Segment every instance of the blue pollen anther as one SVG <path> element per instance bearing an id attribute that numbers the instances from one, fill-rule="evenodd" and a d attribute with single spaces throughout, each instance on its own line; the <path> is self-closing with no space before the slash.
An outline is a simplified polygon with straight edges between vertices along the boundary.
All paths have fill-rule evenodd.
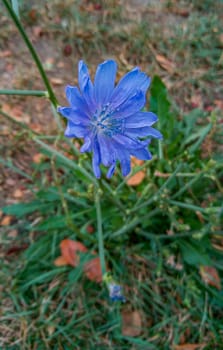
<path id="1" fill-rule="evenodd" d="M 111 118 L 114 113 L 114 112 L 108 110 L 109 104 L 105 104 L 100 111 L 96 110 L 96 111 L 92 118 L 91 123 L 92 126 L 95 134 L 99 132 L 101 132 L 110 137 L 114 135 L 123 131 L 123 122 L 120 120 L 115 119 Z"/>

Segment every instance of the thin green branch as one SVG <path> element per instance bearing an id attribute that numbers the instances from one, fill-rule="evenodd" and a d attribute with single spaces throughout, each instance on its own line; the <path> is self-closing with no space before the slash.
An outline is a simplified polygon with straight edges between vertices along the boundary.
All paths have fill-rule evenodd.
<path id="1" fill-rule="evenodd" d="M 144 207 L 148 206 L 153 203 L 156 199 L 158 199 L 161 194 L 164 190 L 164 189 L 168 187 L 169 183 L 175 178 L 177 174 L 180 170 L 182 166 L 182 164 L 179 164 L 176 169 L 171 175 L 154 195 L 147 201 L 141 204 L 136 206 L 129 210 L 129 213 L 131 213 L 135 212 Z"/>
<path id="2" fill-rule="evenodd" d="M 47 91 L 35 90 L 28 90 L 10 89 L 0 89 L 0 95 L 15 95 L 28 96 L 45 97 L 49 97 L 49 95 Z"/>
<path id="3" fill-rule="evenodd" d="M 101 208 L 99 188 L 97 187 L 95 190 L 95 202 L 97 218 L 98 244 L 99 255 L 102 273 L 102 276 L 104 276 L 106 272 L 105 254 L 104 249 L 104 240 L 102 226 L 102 219 Z"/>
<path id="4" fill-rule="evenodd" d="M 40 59 L 28 36 L 25 31 L 19 19 L 11 6 L 7 0 L 3 0 L 3 2 L 21 35 L 34 60 L 36 64 L 41 76 L 43 80 L 49 95 L 49 98 L 55 107 L 58 105 L 57 100 L 50 83 L 47 77 L 44 69 Z"/>

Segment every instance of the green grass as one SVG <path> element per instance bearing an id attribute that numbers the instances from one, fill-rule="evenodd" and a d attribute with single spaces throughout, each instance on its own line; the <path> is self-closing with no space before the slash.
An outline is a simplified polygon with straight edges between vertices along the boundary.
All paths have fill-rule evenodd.
<path id="1" fill-rule="evenodd" d="M 190 343 L 203 343 L 205 350 L 219 349 L 223 348 L 223 334 L 222 317 L 223 291 L 204 283 L 199 272 L 200 266 L 210 265 L 216 268 L 223 284 L 222 253 L 223 186 L 222 131 L 222 110 L 214 104 L 214 100 L 219 100 L 222 93 L 221 77 L 219 73 L 221 68 L 220 19 L 222 15 L 217 5 L 209 1 L 179 2 L 178 8 L 191 7 L 187 17 L 173 15 L 174 2 L 164 2 L 161 10 L 154 6 L 144 13 L 141 22 L 132 19 L 127 31 L 128 15 L 124 8 L 112 6 L 115 1 L 109 1 L 104 12 L 87 10 L 80 7 L 80 1 L 75 3 L 56 1 L 48 3 L 48 12 L 52 16 L 59 13 L 69 25 L 64 27 L 48 18 L 46 8 L 35 5 L 37 12 L 44 20 L 43 26 L 60 42 L 72 43 L 78 58 L 83 56 L 91 67 L 111 55 L 119 60 L 121 73 L 128 70 L 130 66 L 139 65 L 153 76 L 149 97 L 149 108 L 159 115 L 159 129 L 164 135 L 163 143 L 152 142 L 153 160 L 142 165 L 146 173 L 145 179 L 136 187 L 130 187 L 118 172 L 109 182 L 105 177 L 99 182 L 101 190 L 102 223 L 105 240 L 106 261 L 116 280 L 122 283 L 127 302 L 121 305 L 112 304 L 108 299 L 107 289 L 102 285 L 87 280 L 82 271 L 83 260 L 78 268 L 54 266 L 54 260 L 60 255 L 59 244 L 65 238 L 81 241 L 91 251 L 97 251 L 97 214 L 94 197 L 94 189 L 99 185 L 92 175 L 90 156 L 80 155 L 75 145 L 63 137 L 63 126 L 59 125 L 58 136 L 36 135 L 22 127 L 24 142 L 35 144 L 43 155 L 43 160 L 38 164 L 31 164 L 27 174 L 16 166 L 15 161 L 9 157 L 0 159 L 1 164 L 25 178 L 31 195 L 26 202 L 5 206 L 2 210 L 5 215 L 13 215 L 14 219 L 11 225 L 2 230 L 1 244 L 3 253 L 1 279 L 0 348 L 7 350 L 84 349 L 157 350 L 174 349 L 175 345 Z M 122 312 L 138 311 L 141 319 L 140 332 L 136 335 L 124 335 L 122 329 Z M 174 63 L 174 72 L 168 72 L 160 66 L 156 58 L 159 53 Z M 190 100 L 195 93 L 201 96 L 201 105 L 193 107 Z M 29 246 L 20 253 L 9 254 L 9 248 Z M 28 19 L 29 7 L 24 4 L 23 21 L 31 26 Z M 12 229 L 17 230 L 18 236 L 14 238 L 9 236 Z M 89 234 L 87 230 L 90 224 L 96 232 Z M 84 37 L 83 33 L 92 33 L 94 27 L 94 35 Z M 18 123 L 16 127 L 20 136 L 21 129 Z M 212 106 L 212 111 L 207 111 L 206 106 Z"/>

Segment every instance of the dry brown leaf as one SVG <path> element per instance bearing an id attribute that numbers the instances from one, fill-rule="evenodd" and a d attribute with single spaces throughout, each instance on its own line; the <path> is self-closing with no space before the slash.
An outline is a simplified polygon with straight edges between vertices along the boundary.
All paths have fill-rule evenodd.
<path id="1" fill-rule="evenodd" d="M 12 196 L 15 198 L 19 199 L 23 197 L 24 192 L 20 189 L 16 189 L 13 193 Z"/>
<path id="2" fill-rule="evenodd" d="M 89 279 L 98 283 L 100 283 L 102 280 L 102 273 L 100 261 L 99 257 L 95 257 L 97 258 L 94 258 L 85 264 L 84 269 L 85 274 L 88 278 Z"/>
<path id="3" fill-rule="evenodd" d="M 2 219 L 0 224 L 2 225 L 0 226 L 7 226 L 11 224 L 13 217 L 9 215 L 7 215 L 2 218 L 4 219 Z"/>
<path id="4" fill-rule="evenodd" d="M 200 274 L 203 281 L 207 284 L 211 286 L 213 286 L 218 289 L 221 290 L 221 283 L 220 278 L 218 272 L 215 267 L 209 266 L 200 266 Z"/>
<path id="5" fill-rule="evenodd" d="M 64 83 L 62 79 L 58 78 L 51 78 L 51 83 L 56 86 L 63 85 Z"/>
<path id="6" fill-rule="evenodd" d="M 188 343 L 188 344 L 175 345 L 174 348 L 174 350 L 201 350 L 207 345 L 203 343 L 197 344 L 192 344 Z"/>
<path id="7" fill-rule="evenodd" d="M 35 153 L 37 154 L 34 154 L 32 158 L 33 162 L 37 164 L 41 163 L 41 161 L 42 161 L 44 157 L 43 154 L 39 153 Z"/>
<path id="8" fill-rule="evenodd" d="M 68 265 L 67 260 L 68 259 L 66 259 L 62 256 L 60 256 L 54 260 L 54 265 L 58 267 L 63 266 L 64 266 Z"/>
<path id="9" fill-rule="evenodd" d="M 170 73 L 172 73 L 173 72 L 175 67 L 174 63 L 165 57 L 165 56 L 157 54 L 156 57 L 155 55 L 157 61 L 163 69 L 164 69 Z"/>
<path id="10" fill-rule="evenodd" d="M 139 336 L 142 330 L 142 319 L 140 314 L 139 311 L 135 310 L 136 311 L 123 311 L 122 314 L 122 334 L 125 336 Z"/>
<path id="11" fill-rule="evenodd" d="M 4 58 L 12 56 L 12 52 L 9 50 L 4 50 L 6 51 L 1 51 L 0 54 L 0 58 Z"/>
<path id="12" fill-rule="evenodd" d="M 130 186 L 136 186 L 142 182 L 145 177 L 146 174 L 144 169 L 142 170 L 140 170 L 136 173 L 130 177 L 128 178 L 127 183 Z M 140 160 L 134 157 L 132 157 L 131 160 L 131 167 L 134 169 L 135 166 L 139 166 L 143 164 L 145 162 L 142 160 Z"/>
<path id="13" fill-rule="evenodd" d="M 74 267 L 78 265 L 79 263 L 79 256 L 78 252 L 87 252 L 87 248 L 81 243 L 77 241 L 75 241 L 68 239 L 64 239 L 66 240 L 61 241 L 60 246 L 61 250 L 61 254 L 63 258 L 67 261 L 67 265 L 70 265 Z"/>

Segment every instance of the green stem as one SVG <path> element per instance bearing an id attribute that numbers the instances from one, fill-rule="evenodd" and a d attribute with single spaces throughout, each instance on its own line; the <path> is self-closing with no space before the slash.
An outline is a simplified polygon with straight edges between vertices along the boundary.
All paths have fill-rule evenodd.
<path id="1" fill-rule="evenodd" d="M 182 164 L 179 164 L 176 169 L 171 175 L 160 188 L 157 192 L 157 193 L 152 196 L 149 200 L 141 204 L 136 206 L 129 210 L 129 213 L 131 213 L 135 212 L 144 207 L 148 206 L 154 202 L 156 200 L 157 200 L 165 188 L 167 188 L 169 184 L 177 175 L 182 166 Z"/>
<path id="2" fill-rule="evenodd" d="M 104 276 L 106 272 L 105 254 L 104 249 L 104 240 L 103 236 L 102 223 L 101 206 L 100 199 L 99 188 L 96 188 L 95 193 L 95 201 L 97 218 L 97 222 L 98 240 L 98 245 L 99 255 L 102 273 L 102 276 Z"/>
<path id="3" fill-rule="evenodd" d="M 49 96 L 47 91 L 35 90 L 25 90 L 9 89 L 0 89 L 0 95 L 15 95 L 30 96 L 43 97 L 47 97 Z"/>
<path id="4" fill-rule="evenodd" d="M 39 70 L 41 76 L 43 80 L 49 95 L 49 97 L 54 106 L 57 107 L 58 103 L 49 81 L 44 70 L 43 66 L 37 53 L 31 42 L 28 37 L 19 19 L 13 10 L 13 9 L 7 0 L 3 0 L 3 2 L 21 35 L 34 60 Z"/>

